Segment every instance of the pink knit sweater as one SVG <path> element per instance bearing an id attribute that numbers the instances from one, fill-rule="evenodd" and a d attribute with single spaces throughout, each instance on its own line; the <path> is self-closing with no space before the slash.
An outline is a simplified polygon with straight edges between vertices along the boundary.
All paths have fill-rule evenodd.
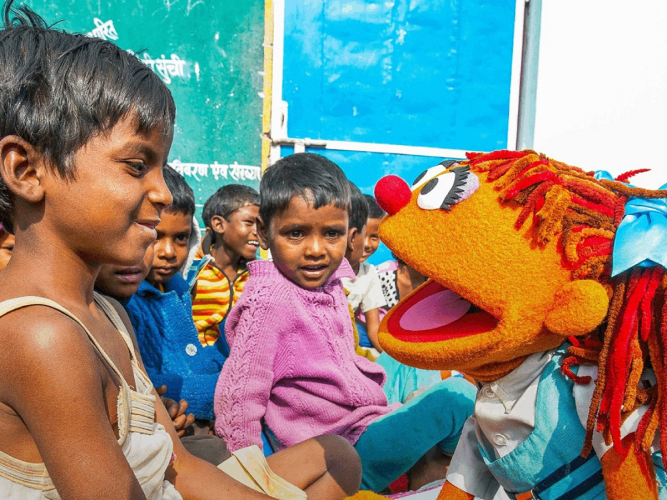
<path id="1" fill-rule="evenodd" d="M 262 447 L 261 426 L 262 418 L 283 446 L 289 446 L 313 437 L 326 434 L 339 434 L 355 444 L 369 423 L 391 411 L 382 389 L 386 375 L 381 367 L 355 354 L 352 327 L 346 297 L 339 278 L 354 275 L 348 262 L 344 260 L 339 269 L 322 287 L 312 290 L 304 289 L 287 279 L 270 261 L 256 261 L 248 263 L 250 274 L 244 292 L 227 319 L 225 331 L 232 352 L 223 367 L 215 392 L 215 432 L 225 440 L 230 452 L 254 444 Z"/>

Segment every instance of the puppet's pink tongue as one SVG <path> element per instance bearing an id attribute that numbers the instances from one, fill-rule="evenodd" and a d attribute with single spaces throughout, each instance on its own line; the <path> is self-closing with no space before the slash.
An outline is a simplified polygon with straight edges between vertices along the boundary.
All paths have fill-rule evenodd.
<path id="1" fill-rule="evenodd" d="M 471 303 L 462 298 L 457 294 L 449 290 L 443 290 L 428 296 L 411 307 L 404 313 L 399 322 L 401 328 L 407 331 L 411 331 L 415 332 L 434 329 L 448 325 L 462 318 L 471 309 Z"/>

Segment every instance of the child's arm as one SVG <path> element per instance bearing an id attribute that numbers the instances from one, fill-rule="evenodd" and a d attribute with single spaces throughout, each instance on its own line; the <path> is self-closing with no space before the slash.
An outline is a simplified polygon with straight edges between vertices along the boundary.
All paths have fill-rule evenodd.
<path id="1" fill-rule="evenodd" d="M 379 315 L 379 308 L 375 308 L 365 312 L 366 322 L 366 329 L 369 340 L 375 349 L 379 352 L 383 352 L 378 340 L 378 331 L 380 322 Z"/>
<path id="2" fill-rule="evenodd" d="M 226 324 L 227 337 L 230 344 L 230 355 L 223 367 L 215 391 L 214 401 L 215 425 L 215 433 L 224 439 L 231 452 L 254 444 L 262 448 L 261 430 L 261 421 L 266 411 L 274 380 L 273 366 L 275 353 L 278 349 L 277 338 L 281 335 L 270 323 L 270 318 L 279 316 L 281 312 L 270 304 L 254 301 L 248 304 L 237 305 L 228 318 Z"/>
<path id="3" fill-rule="evenodd" d="M 21 330 L 21 335 L 4 336 L 0 353 L 0 400 L 16 412 L 25 424 L 38 449 L 40 457 L 33 457 L 30 461 L 43 461 L 61 498 L 132 499 L 145 499 L 143 492 L 119 445 L 107 415 L 106 406 L 115 407 L 115 400 L 105 395 L 106 370 L 101 363 L 84 331 L 70 319 L 55 311 L 44 307 L 30 307 L 9 314 L 2 319 L 0 334 L 8 329 Z"/>
<path id="4" fill-rule="evenodd" d="M 209 500 L 237 498 L 245 500 L 268 499 L 269 497 L 248 488 L 221 471 L 216 467 L 190 454 L 181 443 L 171 417 L 164 405 L 159 403 L 160 398 L 155 388 L 153 392 L 158 402 L 156 406 L 156 421 L 164 426 L 167 431 L 171 436 L 174 446 L 174 454 L 176 458 L 172 464 L 167 470 L 166 477 L 176 488 L 184 500 L 195 499 Z M 129 319 L 124 309 L 114 299 L 112 303 L 123 321 L 133 341 L 137 360 L 142 370 L 146 371 L 137 346 L 136 339 Z"/>

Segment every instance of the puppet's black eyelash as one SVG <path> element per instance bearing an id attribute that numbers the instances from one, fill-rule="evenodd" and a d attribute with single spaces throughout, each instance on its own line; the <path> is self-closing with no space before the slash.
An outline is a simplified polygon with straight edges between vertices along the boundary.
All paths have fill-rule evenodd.
<path id="1" fill-rule="evenodd" d="M 454 173 L 455 177 L 454 183 L 452 187 L 441 205 L 441 209 L 449 211 L 453 205 L 459 201 L 470 172 L 470 166 L 465 166 L 450 170 L 449 172 Z"/>
<path id="2" fill-rule="evenodd" d="M 458 162 L 458 160 L 444 160 L 435 167 L 432 167 L 424 171 L 420 174 L 417 177 L 413 182 L 411 187 L 414 188 L 426 175 L 430 171 L 434 170 L 435 168 L 439 166 L 445 169 L 450 167 Z"/>

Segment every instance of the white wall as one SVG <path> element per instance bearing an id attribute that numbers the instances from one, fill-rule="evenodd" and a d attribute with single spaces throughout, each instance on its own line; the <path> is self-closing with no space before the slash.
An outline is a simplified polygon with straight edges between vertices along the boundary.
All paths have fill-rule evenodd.
<path id="1" fill-rule="evenodd" d="M 643 187 L 656 188 L 667 182 L 667 3 L 663 0 L 608 1 L 598 0 L 543 0 L 536 111 L 535 148 L 551 157 L 589 170 L 606 169 L 615 175 L 637 168 L 653 168 L 652 172 L 636 176 L 630 182 Z"/>

